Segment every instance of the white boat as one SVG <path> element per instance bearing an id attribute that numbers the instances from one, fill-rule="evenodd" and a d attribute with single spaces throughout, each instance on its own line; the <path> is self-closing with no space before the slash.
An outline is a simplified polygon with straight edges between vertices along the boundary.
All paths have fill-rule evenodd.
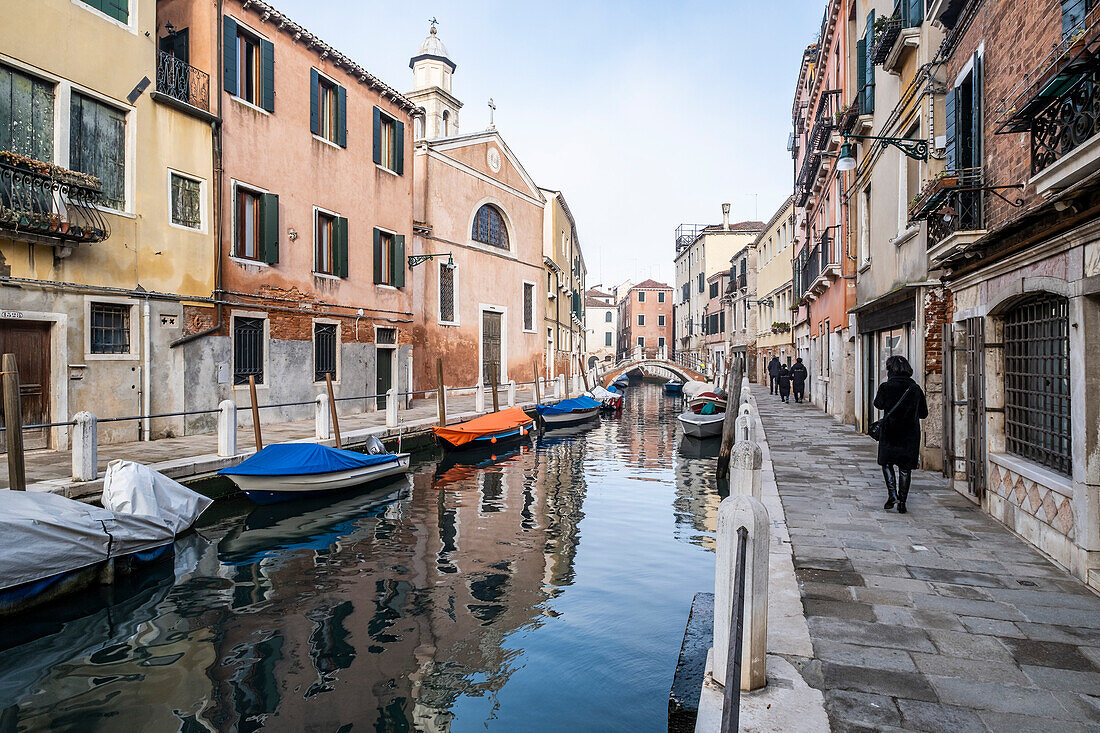
<path id="1" fill-rule="evenodd" d="M 566 413 L 559 413 L 555 414 L 545 413 L 541 416 L 547 428 L 569 425 L 571 425 L 588 420 L 598 415 L 600 407 L 592 407 L 594 408 L 581 409 Z"/>
<path id="2" fill-rule="evenodd" d="M 717 437 L 721 435 L 726 413 L 720 412 L 710 415 L 703 415 L 688 411 L 677 416 L 685 435 L 697 438 Z"/>
<path id="3" fill-rule="evenodd" d="M 602 403 L 586 394 L 579 397 L 563 400 L 553 405 L 537 405 L 536 410 L 540 416 L 546 428 L 550 428 L 574 424 L 586 421 L 598 415 Z"/>

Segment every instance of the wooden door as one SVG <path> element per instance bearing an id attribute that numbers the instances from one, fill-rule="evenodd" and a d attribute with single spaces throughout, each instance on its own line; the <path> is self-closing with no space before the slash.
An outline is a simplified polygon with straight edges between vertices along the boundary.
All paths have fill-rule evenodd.
<path id="1" fill-rule="evenodd" d="M 490 381 L 490 366 L 496 364 L 497 380 L 503 380 L 503 374 L 501 363 L 502 314 L 486 311 L 482 312 L 482 378 L 487 385 Z"/>
<path id="2" fill-rule="evenodd" d="M 19 374 L 23 425 L 50 423 L 50 323 L 34 321 L 10 320 L 0 320 L 0 353 L 15 353 Z M 49 428 L 24 431 L 23 436 L 25 449 L 38 449 L 48 447 Z M 0 451 L 5 450 L 4 441 L 0 441 Z M 0 413 L 0 425 L 3 425 L 3 415 Z"/>
<path id="3" fill-rule="evenodd" d="M 396 350 L 387 348 L 377 348 L 377 378 L 375 395 L 381 395 L 376 398 L 376 405 L 378 409 L 386 409 L 386 394 L 393 386 L 393 356 Z"/>

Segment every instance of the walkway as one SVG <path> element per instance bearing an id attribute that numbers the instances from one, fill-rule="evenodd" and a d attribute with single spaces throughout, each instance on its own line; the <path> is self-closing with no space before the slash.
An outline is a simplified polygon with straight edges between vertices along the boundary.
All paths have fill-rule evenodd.
<path id="1" fill-rule="evenodd" d="M 915 471 L 906 516 L 882 510 L 885 493 L 873 440 L 835 422 L 811 404 L 786 404 L 754 385 L 793 545 L 795 565 L 816 659 L 805 671 L 809 683 L 823 689 L 833 731 L 1059 732 L 1100 731 L 1100 598 L 1079 581 L 1057 567 L 950 488 L 938 473 Z"/>

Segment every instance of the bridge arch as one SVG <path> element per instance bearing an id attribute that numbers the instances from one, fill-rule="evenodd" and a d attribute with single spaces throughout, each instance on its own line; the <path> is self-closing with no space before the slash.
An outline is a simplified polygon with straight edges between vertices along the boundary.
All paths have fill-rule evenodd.
<path id="1" fill-rule="evenodd" d="M 601 382 L 605 388 L 619 377 L 632 371 L 647 368 L 668 373 L 685 382 L 690 381 L 707 381 L 706 377 L 700 373 L 668 360 L 654 358 L 648 359 L 643 358 L 637 360 L 631 359 L 619 363 L 602 375 Z"/>

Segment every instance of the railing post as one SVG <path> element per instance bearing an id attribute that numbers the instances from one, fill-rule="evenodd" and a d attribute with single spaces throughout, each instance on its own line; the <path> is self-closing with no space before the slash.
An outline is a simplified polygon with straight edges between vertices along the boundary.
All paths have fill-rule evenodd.
<path id="1" fill-rule="evenodd" d="M 507 391 L 508 407 L 516 406 L 517 387 L 514 379 L 509 381 L 507 387 Z"/>
<path id="2" fill-rule="evenodd" d="M 741 646 L 740 690 L 755 690 L 765 685 L 769 547 L 769 516 L 763 504 L 752 496 L 732 495 L 722 501 L 718 509 L 716 571 L 712 668 L 712 679 L 720 684 L 737 683 L 732 674 L 738 665 L 730 656 L 731 647 Z M 737 591 L 743 574 L 743 636 L 741 645 L 731 644 L 731 631 L 735 637 L 738 605 Z M 738 531 L 742 527 L 748 532 L 744 566 L 739 568 L 737 560 Z"/>
<path id="3" fill-rule="evenodd" d="M 563 399 L 565 390 L 565 380 L 566 378 L 564 374 L 559 374 L 556 379 L 556 383 L 555 386 L 556 390 L 555 395 L 558 399 Z"/>
<path id="4" fill-rule="evenodd" d="M 315 400 L 315 436 L 317 440 L 322 441 L 331 439 L 331 418 L 329 404 L 327 396 L 323 394 L 318 394 Z"/>
<path id="5" fill-rule="evenodd" d="M 729 464 L 730 495 L 749 495 L 758 500 L 762 497 L 762 452 L 755 438 L 755 420 L 751 413 L 751 407 L 745 404 L 742 408 L 749 408 L 749 412 L 743 412 L 735 421 L 735 433 L 737 440 L 731 452 Z"/>
<path id="6" fill-rule="evenodd" d="M 398 427 L 398 403 L 396 390 L 392 388 L 387 391 L 386 398 L 386 426 L 389 428 Z"/>
<path id="7" fill-rule="evenodd" d="M 475 411 L 480 413 L 485 411 L 485 385 L 479 382 L 475 389 Z"/>
<path id="8" fill-rule="evenodd" d="M 94 414 L 86 411 L 80 411 L 74 417 L 74 422 L 72 448 L 72 479 L 79 482 L 94 481 L 98 475 L 98 465 L 97 420 Z"/>
<path id="9" fill-rule="evenodd" d="M 237 406 L 232 400 L 223 400 L 219 405 L 218 428 L 218 455 L 223 458 L 237 455 Z"/>

